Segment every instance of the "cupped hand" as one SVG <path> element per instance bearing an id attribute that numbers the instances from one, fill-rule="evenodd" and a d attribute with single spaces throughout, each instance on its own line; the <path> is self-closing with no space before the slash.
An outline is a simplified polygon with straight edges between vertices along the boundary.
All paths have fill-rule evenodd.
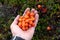
<path id="1" fill-rule="evenodd" d="M 31 40 L 33 36 L 35 28 L 37 24 L 39 16 L 37 10 L 33 9 L 31 11 L 32 12 L 36 13 L 35 14 L 35 19 L 36 17 L 34 24 L 35 22 L 35 26 L 30 28 L 26 31 L 24 31 L 20 28 L 19 27 L 17 24 L 18 22 L 18 20 L 20 16 L 18 14 L 17 16 L 14 20 L 10 27 L 11 29 L 12 34 L 13 36 L 17 36 L 22 38 L 26 40 Z M 27 8 L 24 13 L 23 16 L 24 16 L 27 11 L 30 11 L 30 9 L 31 8 Z"/>

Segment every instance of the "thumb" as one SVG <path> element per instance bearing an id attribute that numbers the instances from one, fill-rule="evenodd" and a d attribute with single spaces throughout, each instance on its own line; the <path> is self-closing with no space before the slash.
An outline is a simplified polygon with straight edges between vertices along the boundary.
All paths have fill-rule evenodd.
<path id="1" fill-rule="evenodd" d="M 18 14 L 17 17 L 14 19 L 13 24 L 17 24 L 18 22 L 18 20 L 20 16 Z"/>

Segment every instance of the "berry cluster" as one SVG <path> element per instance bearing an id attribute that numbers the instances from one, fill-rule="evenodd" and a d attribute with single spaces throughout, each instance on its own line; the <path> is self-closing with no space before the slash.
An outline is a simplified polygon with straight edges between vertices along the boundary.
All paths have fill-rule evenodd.
<path id="1" fill-rule="evenodd" d="M 35 23 L 34 25 L 35 18 L 35 14 L 33 12 L 27 11 L 25 15 L 24 16 L 20 16 L 19 21 L 18 19 L 19 23 L 18 21 L 18 26 L 24 31 L 28 30 L 29 28 L 34 27 Z"/>

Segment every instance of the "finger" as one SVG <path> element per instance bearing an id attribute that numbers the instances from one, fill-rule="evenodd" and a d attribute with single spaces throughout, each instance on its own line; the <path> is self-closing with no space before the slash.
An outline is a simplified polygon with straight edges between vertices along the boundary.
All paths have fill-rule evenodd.
<path id="1" fill-rule="evenodd" d="M 27 11 L 30 11 L 30 8 L 27 8 L 24 12 L 23 17 Z"/>
<path id="2" fill-rule="evenodd" d="M 38 22 L 39 16 L 37 13 L 35 16 L 35 20 L 36 19 L 34 23 L 35 23 L 35 28 Z"/>
<path id="3" fill-rule="evenodd" d="M 35 11 L 34 7 L 31 11 L 32 12 L 34 13 Z"/>
<path id="4" fill-rule="evenodd" d="M 18 20 L 20 16 L 18 14 L 17 17 L 14 19 L 13 24 L 17 24 L 18 22 Z"/>
<path id="5" fill-rule="evenodd" d="M 38 14 L 38 11 L 36 9 L 34 13 L 37 14 Z"/>

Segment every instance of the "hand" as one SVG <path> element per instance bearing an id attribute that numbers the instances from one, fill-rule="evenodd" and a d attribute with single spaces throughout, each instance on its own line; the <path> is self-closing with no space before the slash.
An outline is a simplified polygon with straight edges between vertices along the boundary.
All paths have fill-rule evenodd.
<path id="1" fill-rule="evenodd" d="M 30 30 L 24 31 L 20 28 L 19 27 L 17 24 L 18 22 L 18 20 L 20 16 L 18 15 L 14 20 L 10 27 L 11 29 L 12 34 L 13 36 L 17 36 L 22 38 L 26 40 L 31 40 L 33 36 L 35 28 L 37 24 L 39 16 L 37 13 L 39 13 L 34 9 L 32 9 L 31 12 L 34 12 L 36 14 L 35 17 L 36 19 L 34 23 L 35 23 L 35 26 L 30 28 L 28 29 Z M 23 16 L 24 16 L 27 11 L 31 9 L 29 8 L 27 8 L 24 13 Z"/>

